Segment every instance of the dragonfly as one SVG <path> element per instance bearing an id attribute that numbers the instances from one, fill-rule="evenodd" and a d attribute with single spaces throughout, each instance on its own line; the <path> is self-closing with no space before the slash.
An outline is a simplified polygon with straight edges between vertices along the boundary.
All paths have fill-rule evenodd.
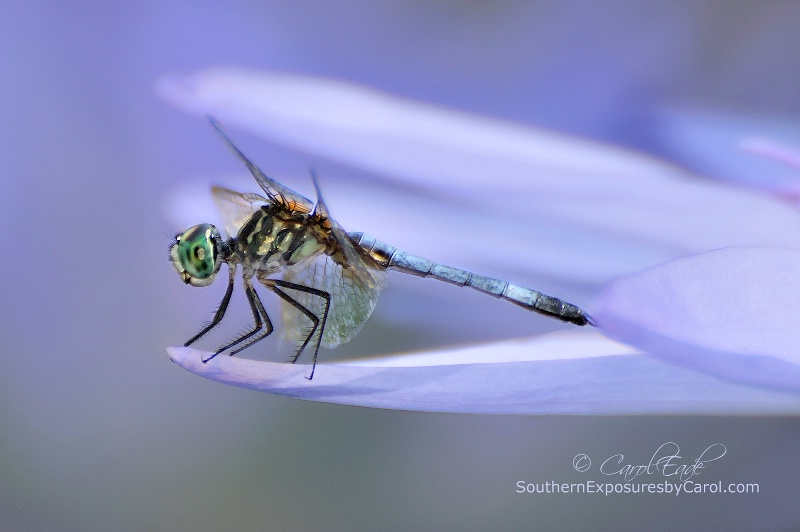
<path id="1" fill-rule="evenodd" d="M 224 263 L 228 267 L 227 289 L 211 321 L 183 345 L 190 346 L 222 322 L 233 293 L 237 268 L 241 267 L 242 285 L 253 317 L 253 328 L 201 360 L 206 363 L 224 351 L 233 356 L 267 337 L 274 331 L 274 326 L 254 287 L 253 278 L 282 299 L 281 314 L 285 336 L 300 346 L 289 361 L 294 364 L 309 345 L 313 348 L 312 369 L 307 379 L 313 379 L 320 347 L 333 348 L 354 338 L 372 313 L 387 282 L 387 270 L 436 279 L 459 286 L 465 286 L 541 314 L 580 326 L 595 324 L 591 317 L 579 307 L 548 295 L 507 282 L 436 263 L 401 250 L 361 232 L 346 232 L 330 215 L 313 171 L 312 178 L 317 198 L 315 203 L 270 178 L 238 149 L 212 117 L 208 119 L 223 141 L 255 178 L 263 193 L 242 193 L 216 186 L 211 190 L 228 237 L 224 238 L 219 229 L 208 222 L 196 225 L 176 236 L 170 250 L 170 259 L 184 284 L 200 287 L 212 284 Z"/>

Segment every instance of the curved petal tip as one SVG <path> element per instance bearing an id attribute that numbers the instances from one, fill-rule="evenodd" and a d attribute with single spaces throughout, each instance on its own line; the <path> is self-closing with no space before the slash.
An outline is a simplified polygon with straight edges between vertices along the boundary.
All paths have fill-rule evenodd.
<path id="1" fill-rule="evenodd" d="M 768 248 L 725 248 L 673 261 L 636 275 L 619 279 L 604 290 L 593 313 L 601 329 L 613 338 L 678 364 L 738 382 L 770 388 L 800 392 L 800 320 L 797 308 L 800 301 L 800 251 Z"/>

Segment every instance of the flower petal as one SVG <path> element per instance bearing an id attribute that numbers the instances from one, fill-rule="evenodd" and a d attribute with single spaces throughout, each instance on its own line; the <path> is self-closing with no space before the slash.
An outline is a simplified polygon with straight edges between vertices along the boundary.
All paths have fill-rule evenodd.
<path id="1" fill-rule="evenodd" d="M 519 172 L 529 171 L 531 164 L 546 171 L 541 176 L 543 186 L 551 185 L 560 190 L 559 180 L 566 179 L 569 185 L 591 185 L 598 175 L 681 174 L 678 170 L 654 159 L 587 140 L 579 140 L 555 133 L 485 117 L 463 113 L 386 94 L 362 86 L 328 79 L 238 68 L 219 68 L 202 71 L 186 77 L 171 76 L 162 78 L 157 87 L 159 94 L 168 101 L 188 111 L 204 115 L 211 114 L 227 123 L 246 127 L 270 139 L 311 152 L 354 163 L 381 174 L 416 179 L 429 186 L 444 183 L 449 192 L 453 182 L 468 189 L 490 184 L 501 189 L 517 190 Z"/>
<path id="2" fill-rule="evenodd" d="M 764 248 L 727 248 L 713 251 L 674 261 L 633 276 L 619 279 L 604 290 L 591 312 L 601 329 L 613 338 L 674 362 L 734 381 L 785 390 L 800 391 L 800 321 L 797 309 L 800 298 L 800 251 Z"/>
<path id="3" fill-rule="evenodd" d="M 256 361 L 220 355 L 204 365 L 200 358 L 208 355 L 189 348 L 177 347 L 167 348 L 171 359 L 185 369 L 209 379 L 236 386 L 309 400 L 368 407 L 436 412 L 491 414 L 783 414 L 800 412 L 800 396 L 739 386 L 639 355 L 590 331 L 572 331 L 538 338 L 448 350 L 389 359 L 363 360 L 332 364 L 318 364 L 313 381 L 306 380 L 310 366 Z"/>

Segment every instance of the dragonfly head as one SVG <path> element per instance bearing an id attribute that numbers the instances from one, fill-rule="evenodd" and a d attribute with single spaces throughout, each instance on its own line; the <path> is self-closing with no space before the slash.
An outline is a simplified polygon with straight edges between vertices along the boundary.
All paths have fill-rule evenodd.
<path id="1" fill-rule="evenodd" d="M 194 286 L 206 286 L 212 283 L 225 258 L 221 250 L 227 249 L 215 225 L 208 224 L 199 224 L 190 228 L 183 233 L 176 236 L 170 251 L 170 257 L 176 270 L 179 274 L 184 283 Z"/>

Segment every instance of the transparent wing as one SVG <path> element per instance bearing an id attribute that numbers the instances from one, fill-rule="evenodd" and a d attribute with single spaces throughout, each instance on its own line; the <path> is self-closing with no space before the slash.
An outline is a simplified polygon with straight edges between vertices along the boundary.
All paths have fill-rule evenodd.
<path id="1" fill-rule="evenodd" d="M 377 303 L 380 293 L 386 286 L 386 271 L 373 268 L 365 263 L 356 255 L 358 260 L 345 268 L 327 255 L 319 255 L 302 263 L 292 266 L 284 271 L 283 279 L 290 282 L 319 289 L 328 292 L 331 296 L 331 303 L 321 345 L 327 348 L 332 348 L 349 341 L 355 337 L 372 313 Z M 309 320 L 296 309 L 287 303 L 282 303 L 281 310 L 285 336 L 294 342 L 302 342 L 308 333 L 310 326 Z M 291 296 L 317 316 L 323 317 L 324 309 L 324 300 L 317 296 L 302 292 L 292 291 Z"/>
<path id="2" fill-rule="evenodd" d="M 311 213 L 314 204 L 308 199 L 275 181 L 267 176 L 257 168 L 255 167 L 255 171 L 252 173 L 258 183 L 268 196 L 274 198 L 285 205 L 291 211 L 301 213 Z"/>
<path id="3" fill-rule="evenodd" d="M 330 255 L 320 255 L 305 262 L 286 269 L 283 276 L 284 280 L 326 291 L 331 295 L 331 303 L 321 345 L 330 348 L 348 342 L 355 336 L 372 313 L 381 292 L 386 286 L 386 273 L 384 269 L 358 252 L 344 230 L 331 217 L 322 196 L 316 176 L 312 171 L 312 178 L 318 198 L 314 213 L 324 219 L 332 234 L 336 245 Z M 296 309 L 285 303 L 281 307 L 285 334 L 294 341 L 303 341 L 308 331 L 297 322 L 301 319 Z M 324 313 L 324 300 L 320 297 L 301 292 L 297 300 L 320 318 Z"/>
<path id="4" fill-rule="evenodd" d="M 209 121 L 229 148 L 245 165 L 267 195 L 267 198 L 272 202 L 278 202 L 283 204 L 290 210 L 294 212 L 305 213 L 310 213 L 314 205 L 310 200 L 275 181 L 265 174 L 237 148 L 222 130 L 214 119 L 209 116 Z"/>
<path id="5" fill-rule="evenodd" d="M 270 204 L 267 199 L 257 194 L 247 193 L 239 193 L 222 187 L 214 186 L 212 189 L 212 196 L 223 223 L 227 235 L 231 237 L 236 236 L 242 225 L 249 219 L 251 215 L 263 205 Z"/>

